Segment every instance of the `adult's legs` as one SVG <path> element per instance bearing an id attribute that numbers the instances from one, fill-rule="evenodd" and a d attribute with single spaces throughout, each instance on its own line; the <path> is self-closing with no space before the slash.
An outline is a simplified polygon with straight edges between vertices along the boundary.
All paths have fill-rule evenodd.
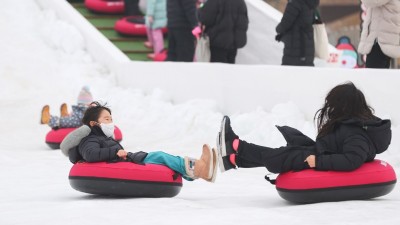
<path id="1" fill-rule="evenodd" d="M 220 48 L 215 47 L 211 47 L 210 49 L 211 53 L 211 57 L 210 61 L 213 62 L 227 63 L 228 61 L 228 56 L 227 58 L 228 52 L 228 50 Z"/>
<path id="2" fill-rule="evenodd" d="M 178 35 L 176 29 L 170 28 L 168 30 L 168 48 L 167 57 L 166 61 L 177 61 L 177 48 L 176 50 L 178 43 L 176 37 Z"/>
<path id="3" fill-rule="evenodd" d="M 195 38 L 192 33 L 190 29 L 176 29 L 175 37 L 176 39 L 176 47 L 177 61 L 180 62 L 193 62 L 194 55 L 195 49 Z"/>
<path id="4" fill-rule="evenodd" d="M 229 51 L 228 49 L 227 62 L 227 63 L 234 64 L 235 64 L 235 60 L 237 55 L 237 49 L 230 49 Z"/>
<path id="5" fill-rule="evenodd" d="M 378 43 L 375 43 L 371 50 L 371 51 L 368 55 L 367 53 L 366 66 L 368 68 L 390 68 L 390 62 L 391 58 L 385 55 L 382 51 Z"/>
<path id="6" fill-rule="evenodd" d="M 128 16 L 132 16 L 141 15 L 141 13 L 139 9 L 139 0 L 124 0 L 125 10 L 125 14 Z"/>

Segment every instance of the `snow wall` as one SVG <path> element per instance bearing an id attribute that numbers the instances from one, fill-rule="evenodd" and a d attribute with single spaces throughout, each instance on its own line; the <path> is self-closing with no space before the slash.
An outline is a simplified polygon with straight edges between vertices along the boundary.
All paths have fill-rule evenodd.
<path id="1" fill-rule="evenodd" d="M 397 89 L 400 83 L 400 71 L 396 70 L 351 69 L 287 67 L 272 65 L 232 65 L 203 63 L 139 62 L 131 61 L 79 14 L 65 0 L 35 0 L 44 8 L 48 8 L 55 11 L 60 18 L 74 25 L 83 35 L 87 43 L 88 50 L 95 59 L 109 68 L 117 77 L 117 82 L 121 87 L 132 88 L 137 88 L 149 91 L 158 88 L 166 92 L 174 103 L 178 103 L 197 98 L 215 99 L 221 111 L 227 114 L 251 111 L 258 107 L 269 109 L 279 103 L 293 101 L 306 115 L 307 119 L 312 119 L 315 112 L 323 103 L 323 99 L 329 90 L 335 85 L 348 81 L 354 82 L 365 94 L 369 102 L 375 109 L 377 115 L 392 118 L 394 124 L 400 123 L 400 108 L 396 102 L 400 97 L 400 93 Z M 270 23 L 278 23 L 275 18 L 279 13 L 260 0 L 247 0 L 251 24 L 250 29 L 264 29 L 267 20 L 274 20 Z M 252 57 L 256 55 L 261 60 L 263 51 L 258 51 L 257 45 L 248 44 L 253 56 L 247 55 L 245 49 L 239 54 L 240 59 L 252 61 Z M 262 34 L 253 35 L 250 31 L 249 43 L 259 43 L 261 47 L 264 39 Z M 269 51 L 277 51 L 278 47 Z"/>

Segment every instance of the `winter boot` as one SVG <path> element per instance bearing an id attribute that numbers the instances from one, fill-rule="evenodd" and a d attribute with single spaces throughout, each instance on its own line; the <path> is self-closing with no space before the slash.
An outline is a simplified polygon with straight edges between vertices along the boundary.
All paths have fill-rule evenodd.
<path id="1" fill-rule="evenodd" d="M 213 147 L 212 149 L 212 171 L 211 178 L 208 180 L 207 181 L 214 183 L 216 179 L 217 173 L 217 163 L 218 165 L 217 157 L 217 153 L 215 149 Z"/>
<path id="2" fill-rule="evenodd" d="M 60 115 L 61 117 L 65 117 L 69 116 L 67 105 L 66 103 L 63 103 L 60 108 Z"/>
<path id="3" fill-rule="evenodd" d="M 41 123 L 42 124 L 48 124 L 50 122 L 50 118 L 49 105 L 45 105 L 42 109 L 41 116 L 40 124 Z"/>
<path id="4" fill-rule="evenodd" d="M 233 164 L 231 158 L 234 159 L 237 157 L 231 157 L 236 155 L 236 152 L 233 154 L 228 155 L 224 156 L 221 155 L 220 150 L 220 141 L 221 137 L 220 132 L 217 138 L 217 143 L 219 151 L 218 152 L 218 161 L 219 167 L 221 172 L 224 172 L 231 169 L 236 169 L 236 164 Z"/>
<path id="5" fill-rule="evenodd" d="M 234 133 L 230 124 L 230 119 L 228 116 L 224 116 L 223 121 L 222 119 L 221 127 L 219 135 L 219 138 L 217 138 L 217 147 L 220 155 L 222 156 L 226 156 L 231 154 L 235 154 L 237 153 L 233 148 L 232 144 L 235 139 L 239 139 L 239 137 Z"/>
<path id="6" fill-rule="evenodd" d="M 213 169 L 213 165 L 211 161 L 212 154 L 209 147 L 207 145 L 203 145 L 203 149 L 202 154 L 199 160 L 193 159 L 194 158 L 185 157 L 185 166 L 187 175 L 193 179 L 201 178 L 205 180 L 210 182 L 212 179 L 212 174 L 214 173 Z"/>

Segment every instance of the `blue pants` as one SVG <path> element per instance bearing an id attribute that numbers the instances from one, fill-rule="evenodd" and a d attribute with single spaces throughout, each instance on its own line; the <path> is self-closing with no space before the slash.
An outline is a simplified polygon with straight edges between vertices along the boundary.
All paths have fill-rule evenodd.
<path id="1" fill-rule="evenodd" d="M 161 151 L 156 151 L 154 152 L 149 152 L 145 159 L 144 158 L 143 163 L 156 164 L 160 165 L 164 165 L 168 167 L 178 173 L 181 174 L 184 179 L 189 181 L 193 181 L 193 179 L 187 176 L 185 166 L 184 158 L 178 156 L 174 156 Z"/>

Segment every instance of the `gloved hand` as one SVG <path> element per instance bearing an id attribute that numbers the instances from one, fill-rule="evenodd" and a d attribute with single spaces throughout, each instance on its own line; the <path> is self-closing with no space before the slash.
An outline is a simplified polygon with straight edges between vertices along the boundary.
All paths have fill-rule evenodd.
<path id="1" fill-rule="evenodd" d="M 278 34 L 275 36 L 275 40 L 279 42 L 280 42 L 282 38 L 282 34 Z"/>
<path id="2" fill-rule="evenodd" d="M 199 38 L 201 33 L 202 33 L 202 31 L 200 27 L 201 26 L 199 26 L 195 27 L 192 31 L 192 34 L 198 39 Z"/>

